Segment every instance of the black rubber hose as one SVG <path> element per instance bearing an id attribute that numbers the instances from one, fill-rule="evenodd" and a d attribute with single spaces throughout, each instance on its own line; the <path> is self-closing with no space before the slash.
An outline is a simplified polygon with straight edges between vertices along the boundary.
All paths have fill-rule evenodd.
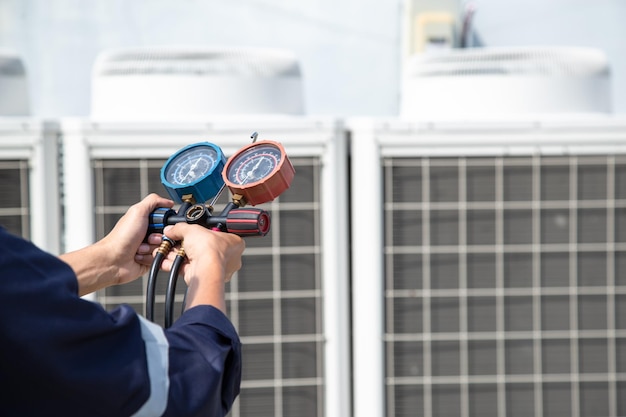
<path id="1" fill-rule="evenodd" d="M 157 251 L 149 272 L 146 294 L 146 318 L 149 320 L 154 322 L 154 308 L 156 293 L 156 284 L 157 276 L 162 264 L 164 258 L 173 246 L 177 243 L 163 234 L 161 244 Z"/>
<path id="2" fill-rule="evenodd" d="M 161 252 L 157 252 L 153 261 L 151 267 L 148 278 L 146 300 L 146 318 L 151 321 L 154 321 L 154 308 L 156 292 L 156 282 L 157 276 L 164 258 L 164 254 Z"/>
<path id="3" fill-rule="evenodd" d="M 172 325 L 173 321 L 173 314 L 175 302 L 176 292 L 176 286 L 180 269 L 181 266 L 185 258 L 184 252 L 181 250 L 177 255 L 174 260 L 171 269 L 166 292 L 165 307 L 165 312 L 164 327 L 168 328 Z"/>

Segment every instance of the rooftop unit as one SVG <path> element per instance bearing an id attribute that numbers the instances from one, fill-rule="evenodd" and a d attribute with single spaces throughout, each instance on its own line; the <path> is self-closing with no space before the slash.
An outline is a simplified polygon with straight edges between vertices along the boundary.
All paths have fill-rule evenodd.
<path id="1" fill-rule="evenodd" d="M 414 55 L 407 64 L 402 93 L 401 116 L 406 119 L 464 119 L 478 117 L 489 117 L 592 113 L 601 114 L 611 113 L 610 74 L 608 60 L 602 51 L 588 48 L 566 47 L 515 47 L 511 48 L 475 48 L 428 54 Z"/>
<path id="2" fill-rule="evenodd" d="M 140 48 L 105 51 L 98 56 L 93 71 L 92 100 L 91 117 L 97 119 L 134 120 L 192 119 L 205 117 L 209 115 L 261 115 L 276 114 L 299 115 L 304 111 L 301 73 L 299 63 L 293 54 L 285 50 L 253 48 L 203 48 L 177 47 L 173 48 Z"/>
<path id="3" fill-rule="evenodd" d="M 354 417 L 475 416 L 487 417 L 540 416 L 625 416 L 626 410 L 626 250 L 626 124 L 624 118 L 571 117 L 507 121 L 419 122 L 388 119 L 351 121 L 352 156 L 350 193 L 354 202 L 367 195 L 367 210 L 352 204 L 351 271 Z M 371 214 L 381 210 L 380 219 Z"/>
<path id="4" fill-rule="evenodd" d="M 58 151 L 59 124 L 53 121 L 40 121 L 22 117 L 0 117 L 0 225 L 10 232 L 30 240 L 43 249 L 52 253 L 60 253 L 62 248 L 60 198 Z"/>

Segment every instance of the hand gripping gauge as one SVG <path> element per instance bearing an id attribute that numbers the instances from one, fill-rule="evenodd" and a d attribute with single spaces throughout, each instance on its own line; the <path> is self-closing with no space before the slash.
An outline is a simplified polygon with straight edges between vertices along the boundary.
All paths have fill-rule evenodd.
<path id="1" fill-rule="evenodd" d="M 226 185 L 230 190 L 235 198 L 239 195 L 243 200 L 241 206 L 247 204 L 256 205 L 271 201 L 284 192 L 290 185 L 295 175 L 295 171 L 287 156 L 283 146 L 279 142 L 264 140 L 247 145 L 229 158 L 223 172 L 223 178 Z"/>

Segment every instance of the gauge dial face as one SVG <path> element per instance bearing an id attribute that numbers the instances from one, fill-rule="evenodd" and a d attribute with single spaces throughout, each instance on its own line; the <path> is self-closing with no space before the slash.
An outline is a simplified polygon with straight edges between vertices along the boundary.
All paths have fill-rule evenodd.
<path id="1" fill-rule="evenodd" d="M 219 156 L 216 150 L 209 146 L 197 146 L 182 152 L 173 159 L 169 163 L 165 173 L 165 178 L 171 185 L 185 185 L 194 183 L 200 180 L 212 172 L 213 168 L 217 165 L 220 160 Z"/>
<path id="2" fill-rule="evenodd" d="M 270 176 L 280 165 L 282 154 L 279 148 L 271 144 L 261 144 L 250 148 L 243 152 L 234 159 L 230 165 L 227 174 L 227 179 L 234 184 L 244 186 L 256 183 Z"/>
<path id="3" fill-rule="evenodd" d="M 295 175 L 295 171 L 283 147 L 279 142 L 266 140 L 247 145 L 229 159 L 222 174 L 225 183 L 235 198 L 243 205 L 248 204 L 255 205 L 265 203 L 273 200 L 285 191 L 290 185 Z"/>

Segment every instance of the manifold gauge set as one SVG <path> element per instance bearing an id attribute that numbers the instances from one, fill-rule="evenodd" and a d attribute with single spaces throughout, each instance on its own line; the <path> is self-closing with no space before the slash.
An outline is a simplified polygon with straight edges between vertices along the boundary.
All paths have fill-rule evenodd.
<path id="1" fill-rule="evenodd" d="M 265 210 L 246 206 L 254 206 L 272 201 L 289 188 L 296 173 L 281 143 L 271 140 L 257 140 L 257 132 L 251 135 L 252 142 L 237 151 L 227 159 L 219 146 L 208 142 L 201 142 L 188 145 L 174 153 L 161 168 L 161 181 L 171 198 L 180 205 L 177 211 L 170 208 L 158 208 L 150 214 L 148 233 L 161 233 L 166 226 L 182 222 L 199 225 L 212 230 L 236 234 L 243 237 L 252 236 L 264 236 L 270 231 L 270 214 Z M 165 237 L 151 267 L 148 282 L 146 308 L 146 317 L 154 322 L 154 305 L 157 274 L 164 257 L 178 244 Z M 165 328 L 172 324 L 175 289 L 180 267 L 184 259 L 184 250 L 180 248 L 170 272 L 165 303 Z M 219 214 L 213 213 L 215 203 L 226 188 L 230 191 L 232 199 Z"/>

